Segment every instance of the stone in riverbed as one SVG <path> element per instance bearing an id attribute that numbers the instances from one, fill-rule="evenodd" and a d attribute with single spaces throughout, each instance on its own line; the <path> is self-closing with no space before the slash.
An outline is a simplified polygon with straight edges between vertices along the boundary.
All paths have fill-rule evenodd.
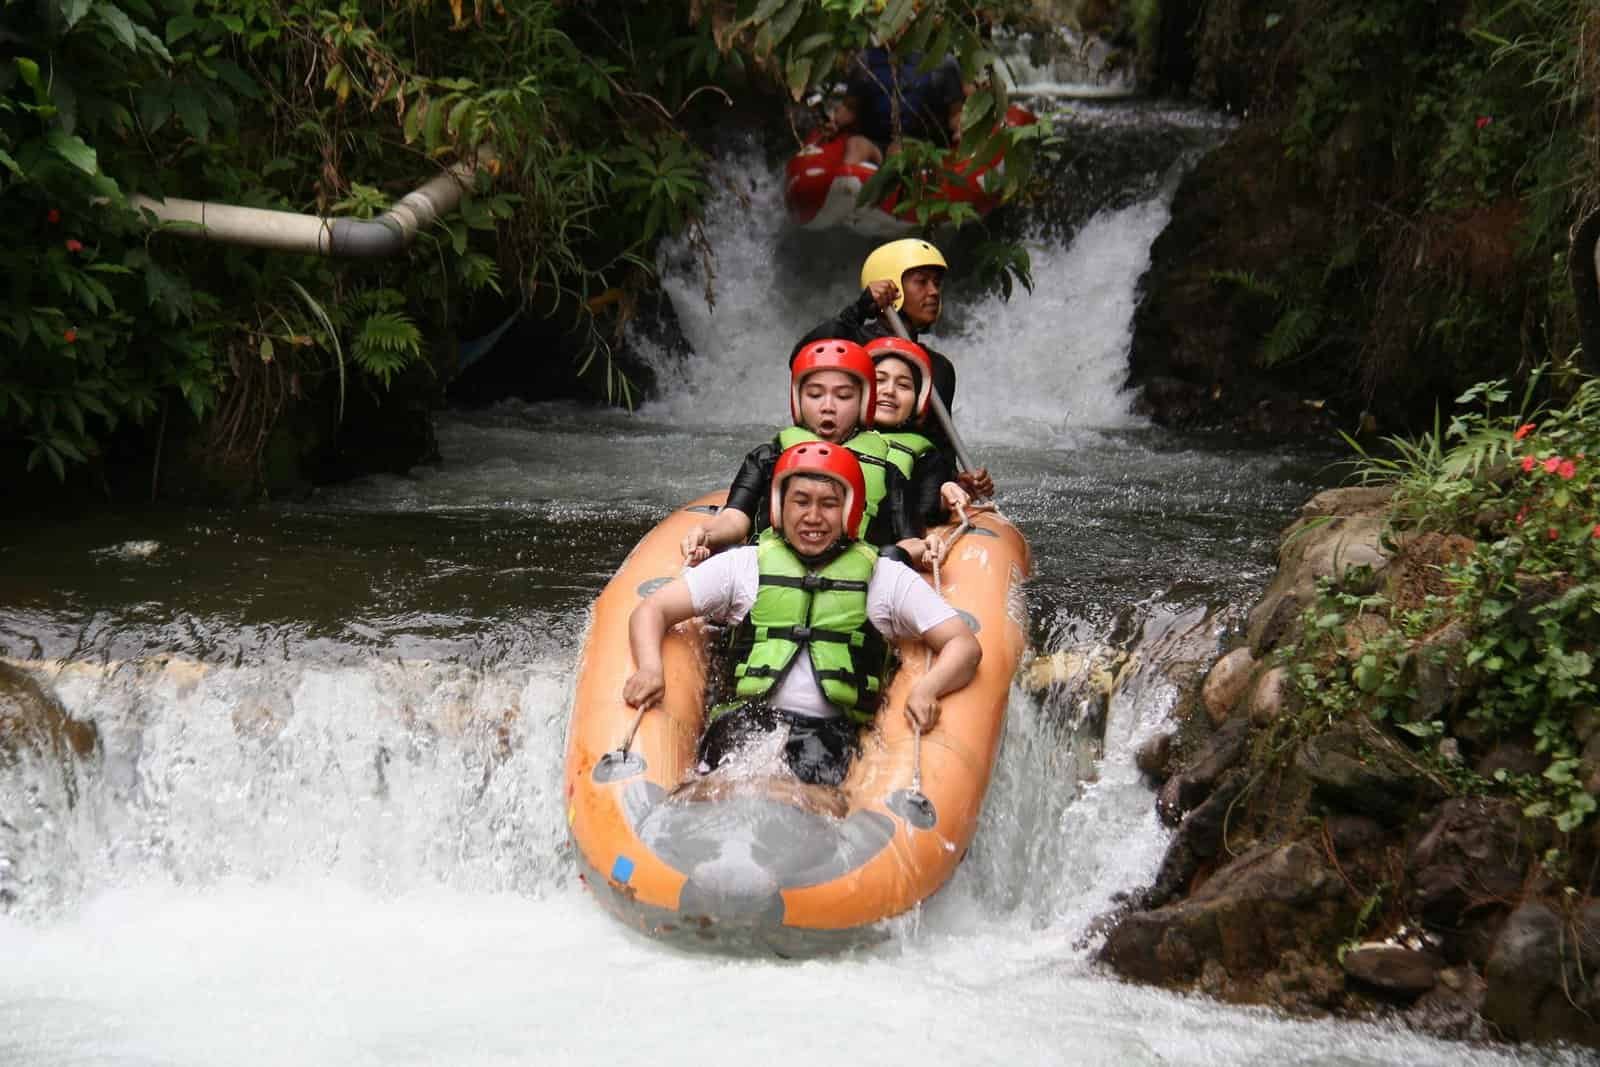
<path id="1" fill-rule="evenodd" d="M 1202 701 L 1213 724 L 1220 726 L 1245 692 L 1256 663 L 1255 659 L 1248 648 L 1238 648 L 1223 656 L 1212 668 L 1207 676 L 1202 689 Z"/>
<path id="2" fill-rule="evenodd" d="M 0 765 L 14 761 L 25 748 L 40 754 L 50 754 L 64 760 L 74 756 L 83 757 L 92 754 L 97 742 L 97 731 L 92 723 L 74 719 L 26 672 L 5 663 L 0 663 Z"/>
<path id="3" fill-rule="evenodd" d="M 1529 901 L 1512 912 L 1500 932 L 1485 969 L 1486 990 L 1482 1008 L 1484 1017 L 1512 1039 L 1528 1041 L 1564 1040 L 1600 1046 L 1600 989 L 1595 980 L 1600 968 L 1600 901 L 1590 901 L 1565 917 L 1543 902 Z"/>
<path id="4" fill-rule="evenodd" d="M 1345 954 L 1342 964 L 1346 975 L 1354 982 L 1390 997 L 1405 1001 L 1413 1000 L 1435 987 L 1437 973 L 1446 962 L 1432 953 L 1396 945 L 1360 945 Z"/>

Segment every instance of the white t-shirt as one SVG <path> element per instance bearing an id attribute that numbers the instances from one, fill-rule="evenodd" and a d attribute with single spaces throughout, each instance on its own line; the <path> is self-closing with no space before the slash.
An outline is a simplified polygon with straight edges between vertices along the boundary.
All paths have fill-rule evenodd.
<path id="1" fill-rule="evenodd" d="M 958 614 L 914 570 L 897 560 L 877 559 L 867 592 L 867 620 L 887 640 L 918 637 Z M 696 614 L 729 625 L 743 620 L 752 608 L 760 585 L 756 547 L 745 546 L 718 553 L 684 574 Z M 809 656 L 802 651 L 767 700 L 775 707 L 797 714 L 823 718 L 837 716 L 840 712 L 824 698 L 813 674 Z"/>

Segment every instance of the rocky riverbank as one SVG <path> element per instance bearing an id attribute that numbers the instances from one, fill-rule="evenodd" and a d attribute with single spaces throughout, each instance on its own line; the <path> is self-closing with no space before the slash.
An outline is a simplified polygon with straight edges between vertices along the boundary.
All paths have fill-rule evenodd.
<path id="1" fill-rule="evenodd" d="M 1176 732 L 1147 746 L 1140 757 L 1162 819 L 1177 829 L 1157 879 L 1118 915 L 1099 955 L 1126 978 L 1297 1012 L 1395 1015 L 1422 1029 L 1454 1037 L 1600 1043 L 1600 902 L 1593 899 L 1600 862 L 1600 835 L 1592 819 L 1564 834 L 1546 814 L 1530 815 L 1510 784 L 1552 768 L 1531 737 L 1490 736 L 1469 713 L 1482 668 L 1468 663 L 1466 625 L 1460 619 L 1435 628 L 1410 645 L 1402 694 L 1413 710 L 1407 723 L 1444 722 L 1444 731 L 1400 728 L 1358 712 L 1340 717 L 1309 695 L 1282 651 L 1307 640 L 1319 591 L 1337 584 L 1386 607 L 1346 619 L 1341 638 L 1354 662 L 1387 631 L 1386 621 L 1447 592 L 1442 566 L 1472 554 L 1471 538 L 1394 532 L 1387 489 L 1350 488 L 1326 491 L 1310 501 L 1280 540 L 1278 575 L 1250 614 L 1247 631 L 1190 692 Z M 1600 714 L 1591 709 L 1574 726 L 1582 749 L 1578 772 L 1589 794 L 1600 794 Z M 1341 685 L 1330 670 L 1310 685 Z"/>

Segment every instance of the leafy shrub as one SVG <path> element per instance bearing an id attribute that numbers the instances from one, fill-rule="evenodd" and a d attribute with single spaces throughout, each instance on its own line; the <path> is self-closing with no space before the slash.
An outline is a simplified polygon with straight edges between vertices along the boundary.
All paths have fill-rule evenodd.
<path id="1" fill-rule="evenodd" d="M 1476 386 L 1457 400 L 1480 405 L 1456 415 L 1444 430 L 1413 441 L 1397 441 L 1393 457 L 1364 456 L 1359 465 L 1368 479 L 1395 482 L 1390 521 L 1397 533 L 1435 531 L 1473 537 L 1472 552 L 1443 571 L 1452 592 L 1403 611 L 1384 595 L 1324 584 L 1305 617 L 1301 640 L 1283 653 L 1307 703 L 1330 718 L 1354 711 L 1393 721 L 1418 737 L 1437 737 L 1452 730 L 1482 740 L 1527 737 L 1550 762 L 1541 779 L 1529 782 L 1501 775 L 1498 784 L 1478 782 L 1478 788 L 1511 788 L 1528 802 L 1529 815 L 1549 815 L 1563 831 L 1575 829 L 1597 806 L 1581 780 L 1576 718 L 1600 711 L 1600 423 L 1600 380 L 1588 379 L 1563 406 L 1530 411 L 1531 386 L 1519 412 L 1499 413 L 1511 394 L 1500 381 Z M 1416 716 L 1415 658 L 1441 652 L 1427 640 L 1454 623 L 1465 627 L 1460 650 L 1465 702 L 1455 721 Z"/>

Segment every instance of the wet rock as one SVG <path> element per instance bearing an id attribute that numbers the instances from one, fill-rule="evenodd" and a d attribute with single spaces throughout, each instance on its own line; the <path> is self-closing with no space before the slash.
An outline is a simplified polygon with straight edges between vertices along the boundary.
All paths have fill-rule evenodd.
<path id="1" fill-rule="evenodd" d="M 1512 1039 L 1528 1041 L 1571 1041 L 1587 1045 L 1600 1045 L 1600 991 L 1594 983 L 1600 963 L 1600 902 L 1592 901 L 1567 918 L 1543 902 L 1526 902 L 1512 913 L 1501 930 L 1485 968 L 1486 989 L 1482 1009 L 1484 1017 Z"/>
<path id="2" fill-rule="evenodd" d="M 1346 952 L 1342 964 L 1345 973 L 1353 982 L 1391 998 L 1409 1002 L 1432 989 L 1436 982 L 1436 974 L 1445 964 L 1444 960 L 1432 953 L 1396 945 L 1363 945 Z"/>
<path id="3" fill-rule="evenodd" d="M 1600 732 L 1591 733 L 1580 754 L 1579 779 L 1590 794 L 1600 795 Z"/>
<path id="4" fill-rule="evenodd" d="M 1411 816 L 1418 804 L 1436 799 L 1442 794 L 1439 786 L 1418 769 L 1400 746 L 1366 724 L 1340 725 L 1307 741 L 1295 756 L 1295 768 L 1311 781 L 1313 800 L 1331 808 L 1368 815 L 1389 826 L 1400 825 Z"/>
<path id="5" fill-rule="evenodd" d="M 1250 651 L 1259 658 L 1276 646 L 1315 597 L 1317 581 L 1328 576 L 1347 581 L 1361 567 L 1376 575 L 1382 571 L 1390 557 L 1381 544 L 1387 519 L 1380 510 L 1355 514 L 1297 520 L 1285 533 L 1278 552 L 1278 568 L 1275 578 L 1250 614 L 1247 631 Z"/>
<path id="6" fill-rule="evenodd" d="M 1592 706 L 1585 706 L 1577 709 L 1574 713 L 1572 719 L 1573 730 L 1580 744 L 1585 744 L 1600 731 L 1600 709 Z"/>
<path id="7" fill-rule="evenodd" d="M 1484 778 L 1493 779 L 1498 771 L 1504 770 L 1507 774 L 1515 776 L 1537 776 L 1542 774 L 1549 761 L 1547 757 L 1536 752 L 1532 744 L 1524 741 L 1503 741 L 1493 745 L 1477 762 L 1473 770 Z"/>
<path id="8" fill-rule="evenodd" d="M 1405 1016 L 1408 1023 L 1418 1029 L 1444 1038 L 1460 1040 L 1483 1040 L 1491 1036 L 1480 1012 L 1487 985 L 1483 978 L 1469 967 L 1446 967 L 1437 972 L 1435 986 L 1419 998 Z"/>
<path id="9" fill-rule="evenodd" d="M 1167 985 L 1187 985 L 1197 980 L 1206 961 L 1216 961 L 1234 979 L 1257 977 L 1274 971 L 1285 953 L 1324 943 L 1346 927 L 1350 916 L 1338 904 L 1345 887 L 1316 849 L 1300 841 L 1284 845 L 1266 845 L 1253 849 L 1215 873 L 1188 900 L 1125 916 L 1109 934 L 1099 957 L 1127 977 Z"/>
<path id="10" fill-rule="evenodd" d="M 1363 851 L 1373 851 L 1383 846 L 1389 836 L 1381 824 L 1369 817 L 1339 813 L 1329 815 L 1324 821 L 1324 827 L 1330 844 L 1340 853 Z"/>
<path id="11" fill-rule="evenodd" d="M 1261 675 L 1251 693 L 1248 708 L 1250 721 L 1256 725 L 1266 725 L 1281 717 L 1290 706 L 1295 694 L 1288 669 L 1277 665 Z"/>
<path id="12" fill-rule="evenodd" d="M 0 765 L 15 760 L 25 749 L 40 754 L 50 754 L 62 759 L 89 756 L 95 751 L 98 732 L 92 723 L 71 718 L 53 697 L 46 693 L 28 673 L 8 664 L 0 663 Z"/>
<path id="13" fill-rule="evenodd" d="M 1140 772 L 1154 782 L 1163 784 L 1168 778 L 1174 735 L 1169 732 L 1154 736 L 1141 745 L 1135 754 L 1135 762 Z"/>
<path id="14" fill-rule="evenodd" d="M 1212 668 L 1207 676 L 1202 689 L 1202 701 L 1214 725 L 1220 725 L 1228 716 L 1230 711 L 1243 695 L 1257 662 L 1248 648 L 1238 648 L 1223 656 Z"/>
<path id="15" fill-rule="evenodd" d="M 1188 766 L 1168 780 L 1158 795 L 1157 809 L 1164 822 L 1172 826 L 1187 812 L 1202 802 L 1222 775 L 1242 759 L 1247 749 L 1249 722 L 1242 720 L 1229 720 L 1201 746 Z"/>
<path id="16" fill-rule="evenodd" d="M 1495 923 L 1514 903 L 1522 888 L 1528 863 L 1537 855 L 1539 842 L 1529 839 L 1519 801 L 1509 798 L 1460 797 L 1445 801 L 1433 812 L 1429 824 L 1409 852 L 1405 866 L 1409 908 L 1433 930 L 1454 934 L 1462 944 L 1461 954 L 1481 962 L 1487 949 L 1487 937 L 1477 938 L 1482 947 L 1475 953 L 1470 946 L 1473 939 L 1460 937 L 1468 927 Z"/>
<path id="17" fill-rule="evenodd" d="M 1301 507 L 1300 515 L 1304 518 L 1312 518 L 1372 511 L 1386 507 L 1393 495 L 1394 485 L 1341 487 L 1324 490 L 1316 494 Z"/>
<path id="18" fill-rule="evenodd" d="M 1419 642 L 1408 658 L 1404 667 L 1405 677 L 1414 693 L 1410 715 L 1411 721 L 1424 722 L 1440 718 L 1447 711 L 1457 706 L 1470 685 L 1470 672 L 1465 665 L 1466 645 L 1471 632 L 1463 620 L 1453 619 L 1450 623 Z"/>

